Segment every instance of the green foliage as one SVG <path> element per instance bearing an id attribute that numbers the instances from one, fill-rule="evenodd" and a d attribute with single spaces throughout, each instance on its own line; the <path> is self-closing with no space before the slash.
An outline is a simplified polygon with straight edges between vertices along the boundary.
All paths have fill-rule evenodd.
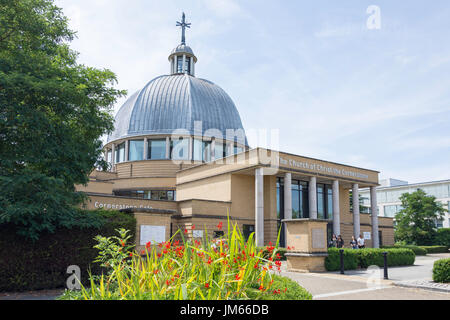
<path id="1" fill-rule="evenodd" d="M 0 155 L 0 224 L 12 224 L 19 234 L 36 240 L 41 233 L 54 231 L 61 228 L 77 226 L 79 216 L 75 208 L 85 199 L 82 194 L 75 192 L 74 184 L 85 184 L 94 165 L 105 166 L 105 162 L 101 160 L 101 136 L 113 130 L 112 105 L 125 92 L 114 89 L 116 78 L 112 71 L 94 69 L 77 63 L 77 54 L 67 46 L 74 36 L 62 11 L 49 0 L 22 0 L 18 1 L 0 0 Z"/>
<path id="2" fill-rule="evenodd" d="M 287 253 L 287 249 L 286 248 L 278 247 L 273 250 L 275 250 L 275 254 L 278 254 L 280 258 L 281 261 L 285 261 L 286 259 L 285 254 Z M 256 249 L 264 251 L 263 252 L 263 257 L 267 259 L 272 255 L 273 251 L 270 251 L 266 248 L 268 247 L 259 247 Z"/>
<path id="3" fill-rule="evenodd" d="M 0 225 L 0 291 L 17 291 L 62 288 L 66 285 L 66 280 L 69 275 L 66 272 L 68 265 L 78 265 L 81 269 L 81 280 L 86 284 L 89 268 L 93 274 L 99 274 L 103 271 L 100 265 L 92 262 L 98 254 L 98 250 L 94 248 L 95 242 L 94 237 L 100 233 L 106 236 L 115 234 L 115 230 L 122 227 L 131 230 L 130 234 L 133 238 L 136 231 L 136 221 L 133 215 L 112 211 L 101 210 L 91 211 L 79 211 L 80 226 L 70 228 L 57 228 L 54 233 L 44 232 L 36 242 L 18 235 L 14 225 Z"/>
<path id="4" fill-rule="evenodd" d="M 440 228 L 442 229 L 438 229 L 435 238 L 435 244 L 438 245 L 450 247 L 450 228 Z"/>
<path id="5" fill-rule="evenodd" d="M 196 300 L 277 299 L 281 297 L 288 299 L 311 299 L 311 295 L 294 282 L 275 276 L 271 269 L 280 269 L 281 262 L 276 259 L 275 247 L 267 247 L 273 261 L 263 257 L 263 251 L 256 249 L 253 232 L 246 241 L 236 223 L 231 227 L 228 221 L 228 232 L 223 238 L 210 240 L 206 232 L 202 240 L 186 241 L 179 229 L 169 241 L 158 244 L 147 243 L 145 250 L 139 253 L 131 250 L 127 243 L 127 236 L 125 230 L 120 230 L 120 237 L 97 237 L 100 254 L 97 260 L 108 268 L 108 273 L 99 277 L 91 277 L 90 288 L 83 287 L 79 293 L 67 292 L 60 299 L 87 300 L 151 300 Z M 173 241 L 179 233 L 182 241 Z"/>
<path id="6" fill-rule="evenodd" d="M 325 266 L 326 270 L 331 271 L 336 271 L 340 270 L 340 253 L 338 248 L 328 248 L 328 255 L 325 260 Z M 344 270 L 352 270 L 358 268 L 358 259 L 357 250 L 349 249 L 344 249 Z"/>
<path id="7" fill-rule="evenodd" d="M 262 296 L 262 299 L 267 300 L 312 300 L 312 295 L 306 290 L 297 283 L 289 278 L 277 275 L 273 275 L 272 279 L 274 280 L 270 290 L 266 295 Z M 252 300 L 253 298 L 251 295 L 250 297 Z"/>
<path id="8" fill-rule="evenodd" d="M 425 248 L 413 245 L 397 244 L 393 245 L 395 246 L 382 246 L 382 248 L 402 248 L 411 249 L 417 257 L 418 256 L 423 256 L 427 254 L 427 250 Z"/>
<path id="9" fill-rule="evenodd" d="M 345 270 L 357 269 L 358 267 L 365 268 L 369 267 L 371 265 L 376 265 L 380 267 L 384 267 L 384 259 L 383 252 L 388 252 L 387 258 L 388 266 L 394 266 L 413 265 L 415 260 L 415 253 L 410 249 L 395 248 L 391 249 L 384 248 L 380 249 L 367 248 L 363 249 L 348 249 L 344 249 L 344 266 Z M 340 256 L 339 249 L 335 248 L 328 248 L 328 256 L 325 261 L 325 266 L 328 271 L 335 271 L 340 270 Z"/>
<path id="10" fill-rule="evenodd" d="M 449 283 L 450 281 L 450 258 L 446 258 L 448 259 L 441 259 L 434 262 L 433 269 L 433 281 L 438 282 L 445 283 Z"/>
<path id="11" fill-rule="evenodd" d="M 440 202 L 434 201 L 437 199 L 433 196 L 429 196 L 422 190 L 420 189 L 415 192 L 402 194 L 400 198 L 403 208 L 395 217 L 396 222 L 395 229 L 395 238 L 400 241 L 404 241 L 409 244 L 422 245 L 433 245 L 436 233 L 435 222 L 436 219 L 442 219 L 442 215 L 446 211 Z"/>
<path id="12" fill-rule="evenodd" d="M 420 246 L 421 249 L 425 250 L 428 254 L 437 253 L 447 253 L 449 252 L 448 247 L 444 246 Z"/>

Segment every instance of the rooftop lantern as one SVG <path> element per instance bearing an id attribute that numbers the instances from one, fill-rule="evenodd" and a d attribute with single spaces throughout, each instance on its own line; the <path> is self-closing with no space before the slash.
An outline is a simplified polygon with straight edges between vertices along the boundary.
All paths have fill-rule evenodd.
<path id="1" fill-rule="evenodd" d="M 187 74 L 195 77 L 195 64 L 197 61 L 197 59 L 190 47 L 186 45 L 185 36 L 185 32 L 186 28 L 190 28 L 191 23 L 187 23 L 185 19 L 185 15 L 183 11 L 181 22 L 177 21 L 176 25 L 182 28 L 181 43 L 174 49 L 173 49 L 169 57 L 170 67 L 170 71 L 171 75 L 178 74 Z"/>

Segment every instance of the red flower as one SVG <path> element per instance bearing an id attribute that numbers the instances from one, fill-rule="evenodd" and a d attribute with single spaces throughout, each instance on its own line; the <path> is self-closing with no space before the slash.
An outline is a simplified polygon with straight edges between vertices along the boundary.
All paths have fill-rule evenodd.
<path id="1" fill-rule="evenodd" d="M 166 280 L 166 285 L 169 286 L 170 284 L 169 280 Z"/>
<path id="2" fill-rule="evenodd" d="M 223 223 L 221 221 L 217 226 L 217 227 L 220 231 L 222 228 Z"/>
<path id="3" fill-rule="evenodd" d="M 184 232 L 186 235 L 188 232 L 188 231 L 185 227 Z"/>
<path id="4" fill-rule="evenodd" d="M 212 260 L 210 256 L 207 262 L 208 265 L 209 263 L 209 266 L 212 262 Z"/>
<path id="5" fill-rule="evenodd" d="M 125 245 L 125 244 L 121 239 L 120 241 L 123 248 Z"/>
<path id="6" fill-rule="evenodd" d="M 205 288 L 209 289 L 207 288 L 209 288 L 209 283 L 205 283 Z"/>
<path id="7" fill-rule="evenodd" d="M 150 241 L 146 243 L 146 247 L 148 250 L 151 246 L 151 242 Z"/>
<path id="8" fill-rule="evenodd" d="M 263 285 L 260 285 L 259 290 L 261 291 L 265 290 L 264 289 Z"/>
<path id="9" fill-rule="evenodd" d="M 235 276 L 235 280 L 240 280 L 240 278 L 239 274 L 236 274 Z"/>
<path id="10" fill-rule="evenodd" d="M 130 251 L 129 256 L 130 257 L 134 256 L 133 255 Z"/>
<path id="11" fill-rule="evenodd" d="M 192 225 L 191 229 L 194 230 L 195 229 L 195 225 Z"/>

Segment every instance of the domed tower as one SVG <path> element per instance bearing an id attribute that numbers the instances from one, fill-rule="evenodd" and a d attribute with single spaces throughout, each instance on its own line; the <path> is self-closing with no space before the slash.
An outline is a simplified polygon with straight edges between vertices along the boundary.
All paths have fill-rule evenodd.
<path id="1" fill-rule="evenodd" d="M 115 115 L 115 130 L 108 136 L 104 151 L 112 171 L 117 173 L 119 177 L 132 176 L 174 176 L 177 170 L 201 163 L 215 160 L 236 154 L 248 149 L 247 138 L 237 108 L 226 92 L 211 81 L 195 77 L 195 66 L 197 59 L 193 51 L 185 42 L 185 29 L 190 27 L 183 12 L 182 21 L 176 24 L 182 28 L 181 42 L 169 55 L 170 74 L 157 77 L 150 81 L 140 90 L 131 95 Z M 173 170 L 167 170 L 170 166 Z"/>

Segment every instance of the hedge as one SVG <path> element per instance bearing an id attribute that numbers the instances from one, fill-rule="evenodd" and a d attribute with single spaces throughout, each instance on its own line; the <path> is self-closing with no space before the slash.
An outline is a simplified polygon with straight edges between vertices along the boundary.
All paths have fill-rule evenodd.
<path id="1" fill-rule="evenodd" d="M 427 254 L 427 250 L 424 248 L 420 246 L 412 245 L 396 245 L 392 246 L 382 246 L 382 248 L 386 249 L 399 248 L 397 249 L 403 248 L 410 249 L 414 252 L 416 256 L 423 256 Z"/>
<path id="2" fill-rule="evenodd" d="M 380 267 L 384 267 L 384 259 L 383 252 L 388 252 L 387 258 L 388 266 L 396 266 L 413 265 L 415 260 L 415 254 L 411 249 L 403 248 L 396 248 L 388 249 L 390 248 L 379 249 L 368 248 L 364 249 L 344 249 L 344 269 L 347 270 L 357 269 L 359 267 L 366 268 L 372 265 L 376 265 Z M 325 268 L 329 271 L 335 271 L 340 270 L 340 256 L 339 249 L 335 248 L 330 248 L 328 251 L 328 256 L 325 260 Z"/>
<path id="3" fill-rule="evenodd" d="M 448 253 L 449 251 L 447 246 L 420 246 L 423 250 L 427 250 L 425 251 L 430 254 L 435 253 Z"/>
<path id="4" fill-rule="evenodd" d="M 136 229 L 136 220 L 132 214 L 122 213 L 115 211 L 97 210 L 86 213 L 98 215 L 100 223 L 98 227 L 92 227 L 65 229 L 58 229 L 53 233 L 43 233 L 37 241 L 28 240 L 16 234 L 16 228 L 12 225 L 0 225 L 0 291 L 18 291 L 48 289 L 60 288 L 65 287 L 67 278 L 71 275 L 66 273 L 68 265 L 78 265 L 81 270 L 81 280 L 85 283 L 88 279 L 88 273 L 89 267 L 94 274 L 100 272 L 101 268 L 92 262 L 98 254 L 97 249 L 92 248 L 96 243 L 93 238 L 99 234 L 106 236 L 116 235 L 115 229 L 123 227 L 130 230 L 134 236 Z"/>
<path id="5" fill-rule="evenodd" d="M 436 234 L 435 237 L 435 244 L 448 247 L 450 248 L 450 228 L 442 228 L 438 229 Z"/>
<path id="6" fill-rule="evenodd" d="M 448 283 L 450 282 L 450 258 L 446 258 L 448 259 L 441 259 L 434 262 L 433 269 L 433 281 L 437 282 Z"/>

